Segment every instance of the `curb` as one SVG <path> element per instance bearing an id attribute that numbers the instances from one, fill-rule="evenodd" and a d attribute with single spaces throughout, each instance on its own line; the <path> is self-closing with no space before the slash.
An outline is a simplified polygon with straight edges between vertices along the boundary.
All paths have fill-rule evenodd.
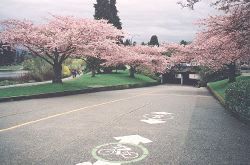
<path id="1" fill-rule="evenodd" d="M 209 91 L 213 96 L 216 100 L 218 100 L 223 107 L 226 108 L 225 100 L 222 98 L 224 97 L 222 97 L 218 94 L 208 85 L 207 84 L 207 88 Z"/>
<path id="2" fill-rule="evenodd" d="M 79 94 L 92 93 L 104 91 L 119 90 L 129 89 L 136 88 L 146 87 L 155 86 L 161 84 L 158 82 L 153 82 L 149 83 L 132 84 L 120 85 L 103 87 L 96 87 L 83 89 L 79 90 L 67 91 L 52 93 L 48 93 L 32 95 L 28 95 L 11 97 L 0 98 L 0 102 L 16 101 L 23 100 L 34 99 L 45 98 L 49 98 L 66 96 Z"/>
<path id="3" fill-rule="evenodd" d="M 227 107 L 224 99 L 219 95 L 211 88 L 209 87 L 211 86 L 207 86 L 207 88 L 216 100 L 218 100 L 223 107 L 226 108 L 224 109 L 228 111 L 226 112 L 229 112 L 232 116 L 236 118 L 243 123 L 249 125 L 250 127 L 250 119 L 247 118 L 243 116 L 238 113 L 235 112 L 231 110 Z"/>

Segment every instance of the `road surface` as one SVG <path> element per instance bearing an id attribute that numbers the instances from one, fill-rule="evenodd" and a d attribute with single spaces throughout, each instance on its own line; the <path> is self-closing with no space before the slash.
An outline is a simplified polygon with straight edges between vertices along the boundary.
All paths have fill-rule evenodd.
<path id="1" fill-rule="evenodd" d="M 45 99 L 38 99 L 14 102 L 0 103 L 0 165 L 28 165 L 30 164 L 41 165 L 121 165 L 125 164 L 132 165 L 191 165 L 195 164 L 200 165 L 214 164 L 223 165 L 245 165 L 250 164 L 250 128 L 237 120 L 226 111 L 222 107 L 209 93 L 205 88 L 196 88 L 184 86 L 165 85 L 153 87 L 103 92 Z"/>

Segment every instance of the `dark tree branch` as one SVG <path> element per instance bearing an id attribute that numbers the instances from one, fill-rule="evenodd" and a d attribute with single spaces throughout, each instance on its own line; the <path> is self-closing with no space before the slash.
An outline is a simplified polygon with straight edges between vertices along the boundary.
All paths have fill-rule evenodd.
<path id="1" fill-rule="evenodd" d="M 26 45 L 24 45 L 30 52 L 41 58 L 53 66 L 54 65 L 53 62 L 50 61 L 46 58 L 41 55 L 37 52 L 33 50 L 33 49 Z"/>

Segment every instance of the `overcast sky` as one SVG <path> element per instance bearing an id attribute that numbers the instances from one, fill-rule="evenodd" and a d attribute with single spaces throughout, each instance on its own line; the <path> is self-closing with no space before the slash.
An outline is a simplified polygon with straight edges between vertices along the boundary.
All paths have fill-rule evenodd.
<path id="1" fill-rule="evenodd" d="M 178 0 L 117 0 L 117 6 L 123 27 L 123 29 L 133 35 L 133 40 L 139 42 L 143 41 L 148 42 L 152 35 L 157 35 L 161 42 L 178 42 L 183 39 L 189 41 L 191 41 L 198 30 L 197 26 L 193 24 L 195 20 L 207 17 L 207 16 L 216 14 L 216 10 L 211 8 L 206 1 L 199 3 L 194 11 L 187 9 L 183 9 L 178 5 L 176 4 Z M 94 10 L 93 5 L 97 0 L 0 0 L 0 19 L 13 18 L 24 19 L 30 19 L 38 23 L 40 22 L 51 13 L 56 14 L 69 15 L 73 15 L 78 17 L 93 18 Z"/>

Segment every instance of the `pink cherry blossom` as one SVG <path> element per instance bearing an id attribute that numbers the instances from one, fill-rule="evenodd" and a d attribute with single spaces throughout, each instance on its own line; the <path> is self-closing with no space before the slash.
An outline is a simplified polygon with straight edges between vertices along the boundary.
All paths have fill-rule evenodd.
<path id="1" fill-rule="evenodd" d="M 48 20 L 48 23 L 40 24 L 35 25 L 30 21 L 25 20 L 23 21 L 11 19 L 0 22 L 4 30 L 0 34 L 0 38 L 4 41 L 10 43 L 15 46 L 21 46 L 25 48 L 31 52 L 35 56 L 37 56 L 43 59 L 53 66 L 55 75 L 53 82 L 61 82 L 61 65 L 67 58 L 72 57 L 80 57 L 84 58 L 91 56 L 97 56 L 101 55 L 103 56 L 110 55 L 112 49 L 115 48 L 120 37 L 124 35 L 122 31 L 117 29 L 106 21 L 104 20 L 95 20 L 61 16 L 52 15 L 52 19 Z"/>

